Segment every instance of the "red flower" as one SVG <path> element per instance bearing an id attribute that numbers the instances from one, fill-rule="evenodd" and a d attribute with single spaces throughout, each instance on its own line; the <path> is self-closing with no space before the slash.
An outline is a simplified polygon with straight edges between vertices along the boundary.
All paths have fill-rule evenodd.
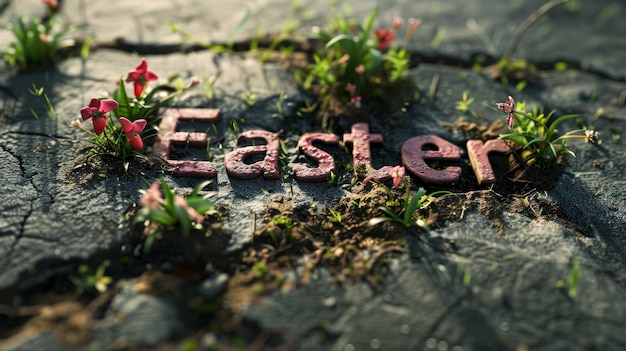
<path id="1" fill-rule="evenodd" d="M 394 188 L 397 188 L 400 184 L 405 174 L 405 168 L 401 166 L 395 166 L 389 171 L 389 175 L 392 177 L 393 185 Z"/>
<path id="2" fill-rule="evenodd" d="M 96 134 L 99 135 L 105 130 L 106 124 L 106 114 L 112 110 L 118 107 L 120 105 L 114 100 L 108 99 L 100 100 L 96 98 L 92 98 L 89 104 L 89 106 L 81 108 L 80 113 L 83 120 L 88 120 L 86 119 L 92 118 L 93 127 Z"/>
<path id="3" fill-rule="evenodd" d="M 147 61 L 143 57 L 141 61 L 137 66 L 134 71 L 129 71 L 125 82 L 134 82 L 134 93 L 137 99 L 142 95 L 148 82 L 151 81 L 158 80 L 158 76 L 152 71 L 148 70 Z"/>
<path id="4" fill-rule="evenodd" d="M 58 9 L 58 1 L 56 0 L 42 0 L 43 3 L 47 5 L 51 13 L 56 13 Z"/>
<path id="5" fill-rule="evenodd" d="M 143 142 L 140 135 L 147 123 L 145 119 L 139 119 L 133 122 L 124 117 L 120 117 L 119 120 L 123 130 L 127 138 L 131 144 L 135 149 L 143 149 Z"/>
<path id="6" fill-rule="evenodd" d="M 380 29 L 374 29 L 374 33 L 378 42 L 378 44 L 379 48 L 383 51 L 385 51 L 389 48 L 389 44 L 395 39 L 393 34 L 391 30 L 378 28 Z"/>

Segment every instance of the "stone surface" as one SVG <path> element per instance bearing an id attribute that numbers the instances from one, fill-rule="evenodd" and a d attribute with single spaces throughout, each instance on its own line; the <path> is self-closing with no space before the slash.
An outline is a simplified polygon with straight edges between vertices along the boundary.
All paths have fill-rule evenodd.
<path id="1" fill-rule="evenodd" d="M 113 331 L 112 344 L 121 342 L 140 347 L 156 347 L 160 342 L 170 339 L 183 330 L 182 325 L 172 299 L 168 297 L 155 296 L 151 294 L 137 292 L 133 286 L 136 282 L 121 282 L 121 290 L 112 301 L 103 322 L 104 325 L 113 324 L 113 328 L 107 326 L 102 333 Z"/>
<path id="2" fill-rule="evenodd" d="M 86 350 L 102 350 L 117 347 L 129 347 L 150 348 L 170 339 L 182 331 L 182 325 L 172 299 L 166 296 L 156 296 L 146 293 L 137 292 L 134 286 L 138 281 L 130 280 L 119 282 L 120 291 L 112 301 L 106 315 L 91 332 L 88 342 L 81 345 L 69 345 L 60 341 L 56 336 L 50 333 L 44 333 L 37 335 L 28 334 L 16 337 L 9 341 L 9 345 L 3 345 L 3 350 L 65 350 L 69 349 Z"/>
<path id="3" fill-rule="evenodd" d="M 327 332 L 335 337 L 331 343 L 314 349 L 344 350 L 351 345 L 356 349 L 434 349 L 433 345 L 447 345 L 449 350 L 456 346 L 464 350 L 488 350 L 515 349 L 524 345 L 546 350 L 583 345 L 590 348 L 619 349 L 624 340 L 618 331 L 626 317 L 626 307 L 614 303 L 612 299 L 624 296 L 624 288 L 614 279 L 613 274 L 602 270 L 587 245 L 595 240 L 584 240 L 582 244 L 572 231 L 553 222 L 535 221 L 516 214 L 502 213 L 505 235 L 495 240 L 495 230 L 480 214 L 468 212 L 463 221 L 430 233 L 426 242 L 414 239 L 409 241 L 412 259 L 405 257 L 400 259 L 380 291 L 371 297 L 366 292 L 370 289 L 364 285 L 347 288 L 338 305 L 346 306 Z M 293 301 L 280 293 L 271 294 L 264 308 L 247 312 L 250 317 L 275 326 L 292 326 L 289 334 L 303 339 L 306 346 L 319 336 L 308 320 L 311 311 L 324 309 L 314 303 L 306 303 L 307 299 L 326 296 L 319 293 L 321 282 L 314 282 L 306 290 L 314 296 L 298 294 L 299 301 Z M 567 278 L 571 271 L 571 263 L 574 258 L 580 261 L 579 289 L 575 301 L 555 286 L 555 282 Z M 441 240 L 452 242 L 459 249 L 454 255 L 441 255 L 432 245 Z M 349 293 L 357 289 L 364 290 L 356 294 Z M 604 287 L 597 292 L 593 286 Z M 289 318 L 298 318 L 296 324 Z"/>
<path id="4" fill-rule="evenodd" d="M 80 34 L 92 36 L 99 42 L 108 42 L 120 37 L 131 43 L 151 43 L 155 52 L 160 49 L 159 44 L 226 44 L 230 41 L 245 39 L 265 34 L 279 32 L 295 21 L 299 21 L 301 35 L 312 36 L 312 29 L 324 26 L 331 15 L 331 0 L 302 3 L 287 0 L 218 2 L 214 1 L 186 0 L 171 1 L 165 0 L 153 1 L 148 7 L 120 0 L 87 4 L 75 0 L 64 2 L 63 23 L 75 26 Z M 422 27 L 416 31 L 412 40 L 408 43 L 410 48 L 422 52 L 433 61 L 439 58 L 464 61 L 470 65 L 477 55 L 498 58 L 503 54 L 510 42 L 517 27 L 529 16 L 546 2 L 542 0 L 523 0 L 494 3 L 488 0 L 465 1 L 461 0 L 442 2 L 438 0 L 381 2 L 374 0 L 360 1 L 352 0 L 338 2 L 340 8 L 356 19 L 365 19 L 377 5 L 381 11 L 375 25 L 388 28 L 395 16 L 422 18 Z M 626 24 L 622 20 L 626 6 L 617 0 L 573 1 L 550 12 L 529 29 L 514 53 L 514 57 L 541 63 L 551 69 L 558 61 L 616 79 L 626 80 L 626 71 L 622 63 L 626 57 L 626 40 L 622 35 L 626 30 Z M 37 0 L 10 1 L 7 18 L 15 18 L 18 14 L 39 15 L 45 11 Z M 0 42 L 9 42 L 10 34 L 6 30 L 0 34 Z M 402 29 L 399 34 L 400 41 L 405 34 Z"/>
<path id="5" fill-rule="evenodd" d="M 226 290 L 228 283 L 230 278 L 228 274 L 222 273 L 204 280 L 201 285 L 198 286 L 198 291 L 207 299 L 214 299 L 218 297 L 222 293 Z"/>
<path id="6" fill-rule="evenodd" d="M 3 178 L 10 181 L 0 191 L 0 196 L 5 199 L 0 206 L 3 215 L 0 221 L 0 261 L 6 268 L 0 278 L 0 292 L 7 288 L 11 292 L 19 278 L 23 287 L 35 282 L 45 280 L 46 271 L 39 272 L 40 268 L 74 263 L 73 259 L 84 259 L 121 244 L 124 233 L 122 229 L 123 214 L 138 197 L 138 190 L 144 187 L 140 182 L 129 182 L 112 177 L 84 185 L 66 184 L 67 178 L 60 173 L 61 168 L 76 157 L 76 151 L 88 144 L 78 139 L 84 137 L 68 126 L 71 121 L 79 117 L 79 109 L 87 104 L 92 96 L 100 96 L 114 87 L 118 75 L 125 75 L 118 67 L 133 67 L 137 59 L 121 53 L 102 51 L 91 55 L 85 67 L 79 59 L 65 61 L 51 76 L 45 72 L 28 74 L 21 76 L 2 76 L 2 82 L 19 98 L 3 100 L 8 112 L 7 122 L 0 125 L 0 148 Z M 246 76 L 248 82 L 255 81 L 253 90 L 261 99 L 281 93 L 291 94 L 296 90 L 283 76 L 287 73 L 260 64 L 252 59 L 229 57 L 222 60 L 209 53 L 196 53 L 187 55 L 149 57 L 151 68 L 165 76 L 188 72 L 188 76 L 205 76 L 219 72 L 212 62 L 217 62 Z M 44 102 L 28 93 L 31 84 L 44 87 L 57 112 L 56 118 L 46 117 Z M 217 187 L 222 189 L 220 196 L 226 203 L 233 203 L 230 199 L 253 191 L 247 184 L 238 192 L 232 193 L 223 187 L 229 183 L 227 175 L 223 170 L 218 177 Z M 236 103 L 226 110 L 231 119 L 249 117 Z M 206 105 L 211 105 L 201 93 L 193 90 L 184 98 L 188 101 L 202 101 Z M 216 88 L 214 94 L 222 99 L 234 98 Z M 181 179 L 184 185 L 192 187 L 199 180 Z M 221 132 L 225 131 L 228 122 L 226 118 L 219 127 Z M 36 111 L 41 116 L 35 119 L 29 109 Z M 258 128 L 269 127 L 259 120 Z M 235 223 L 240 224 L 241 220 L 235 215 Z M 247 88 L 241 87 L 235 97 Z M 243 215 L 247 219 L 251 213 L 246 211 Z M 234 238 L 235 243 L 244 239 Z M 192 70 L 193 65 L 202 68 Z M 269 87 L 272 80 L 275 88 Z M 234 140 L 228 142 L 235 147 Z M 241 66 L 249 67 L 240 71 Z"/>

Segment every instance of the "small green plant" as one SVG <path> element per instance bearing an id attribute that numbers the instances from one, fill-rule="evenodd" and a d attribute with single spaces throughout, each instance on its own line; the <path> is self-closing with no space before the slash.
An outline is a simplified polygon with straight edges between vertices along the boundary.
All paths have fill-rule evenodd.
<path id="1" fill-rule="evenodd" d="M 276 35 L 266 50 L 259 55 L 258 59 L 261 63 L 265 63 L 267 61 L 271 58 L 273 52 L 278 49 L 283 55 L 288 55 L 292 53 L 295 48 L 293 45 L 287 46 L 283 43 L 293 37 L 293 32 L 300 26 L 300 22 L 296 20 L 296 21 L 289 23 L 282 28 L 280 32 Z M 251 51 L 255 49 L 251 44 Z"/>
<path id="2" fill-rule="evenodd" d="M 31 18 L 19 17 L 16 24 L 9 24 L 9 28 L 12 32 L 16 40 L 9 44 L 8 48 L 3 54 L 5 59 L 9 65 L 18 67 L 20 71 L 31 71 L 48 68 L 54 66 L 60 58 L 59 51 L 63 48 L 71 45 L 71 41 L 62 39 L 67 33 L 67 29 L 59 29 L 55 24 L 55 17 L 51 16 L 47 21 L 43 22 L 38 18 Z"/>
<path id="3" fill-rule="evenodd" d="M 402 25 L 402 19 L 395 19 L 391 28 L 373 28 L 379 9 L 375 8 L 363 23 L 355 20 L 346 20 L 340 12 L 332 19 L 326 31 L 321 31 L 319 37 L 325 44 L 324 49 L 313 55 L 313 63 L 301 71 L 295 73 L 296 79 L 303 88 L 316 94 L 323 110 L 332 109 L 337 103 L 349 109 L 358 110 L 362 109 L 366 103 L 374 99 L 386 100 L 390 96 L 389 89 L 403 87 L 406 72 L 409 68 L 409 56 L 404 49 L 398 49 L 394 43 L 398 30 Z M 414 31 L 421 25 L 418 20 L 410 19 L 405 41 L 410 40 Z"/>
<path id="4" fill-rule="evenodd" d="M 476 117 L 476 112 L 470 108 L 470 107 L 474 101 L 474 98 L 472 98 L 468 97 L 467 91 L 463 91 L 462 99 L 456 102 L 456 110 L 460 111 L 464 113 L 469 112 L 472 116 Z"/>
<path id="5" fill-rule="evenodd" d="M 91 137 L 90 142 L 94 146 L 87 150 L 88 160 L 96 156 L 112 156 L 123 161 L 124 165 L 124 170 L 127 171 L 129 165 L 130 157 L 145 157 L 143 151 L 143 141 L 141 137 L 141 133 L 144 129 L 147 123 L 145 119 L 139 119 L 133 122 L 124 117 L 118 118 L 118 123 L 114 123 L 111 119 L 107 119 L 107 114 L 119 106 L 115 100 L 93 98 L 88 106 L 82 108 L 80 112 L 83 120 L 92 119 L 94 132 L 83 127 L 78 119 L 71 122 L 70 126 L 78 129 L 90 135 Z"/>
<path id="6" fill-rule="evenodd" d="M 285 116 L 284 115 L 283 103 L 284 103 L 287 97 L 287 95 L 283 92 L 281 92 L 275 104 L 276 109 L 276 113 L 275 113 L 271 116 L 274 117 L 284 120 Z"/>
<path id="7" fill-rule="evenodd" d="M 361 208 L 366 204 L 360 200 L 359 201 L 353 200 L 351 200 L 350 203 L 351 205 L 355 206 L 355 207 L 360 209 Z"/>
<path id="8" fill-rule="evenodd" d="M 279 216 L 274 219 L 274 224 L 275 224 L 284 228 L 288 230 L 292 229 L 294 227 L 294 223 L 293 222 L 290 218 L 283 216 Z"/>
<path id="9" fill-rule="evenodd" d="M 337 223 L 341 223 L 342 219 L 342 214 L 338 211 L 331 208 L 328 208 L 330 215 L 330 217 L 329 215 L 331 221 Z"/>
<path id="10" fill-rule="evenodd" d="M 568 294 L 571 298 L 575 298 L 577 294 L 577 289 L 579 281 L 579 276 L 580 270 L 579 261 L 577 257 L 574 257 L 572 261 L 572 266 L 570 274 L 568 278 L 568 285 L 569 287 Z"/>
<path id="11" fill-rule="evenodd" d="M 332 170 L 329 178 L 327 181 L 328 185 L 331 186 L 335 187 L 337 186 L 341 183 L 342 177 L 334 172 Z"/>
<path id="12" fill-rule="evenodd" d="M 112 95 L 113 99 L 104 99 L 93 97 L 88 106 L 81 108 L 80 113 L 83 121 L 91 119 L 93 126 L 93 132 L 83 127 L 78 119 L 71 122 L 70 126 L 77 128 L 91 136 L 90 142 L 94 146 L 87 150 L 88 159 L 97 156 L 111 156 L 123 161 L 124 172 L 126 172 L 133 157 L 146 158 L 142 135 L 146 127 L 155 125 L 159 119 L 157 115 L 158 110 L 166 105 L 172 99 L 191 87 L 198 85 L 200 81 L 196 78 L 192 78 L 186 86 L 173 87 L 170 83 L 159 85 L 153 89 L 148 88 L 148 82 L 158 80 L 158 76 L 148 68 L 146 60 L 142 59 L 135 69 L 128 72 L 126 79 L 119 79 L 117 86 Z M 126 90 L 125 81 L 133 83 L 134 97 L 130 97 Z M 156 134 L 156 129 L 148 128 L 151 133 Z M 170 92 L 162 97 L 163 91 Z M 54 111 L 49 108 L 49 113 Z M 35 91 L 39 93 L 40 89 Z"/>
<path id="13" fill-rule="evenodd" d="M 207 213 L 215 208 L 214 204 L 206 199 L 209 195 L 203 196 L 198 193 L 211 182 L 207 181 L 201 183 L 196 186 L 188 197 L 184 198 L 176 194 L 167 184 L 162 177 L 159 182 L 155 182 L 150 185 L 149 189 L 141 191 L 142 195 L 138 203 L 140 207 L 132 221 L 133 224 L 141 223 L 147 227 L 153 222 L 159 224 L 159 227 L 152 233 L 148 237 L 146 241 L 146 250 L 148 250 L 158 234 L 164 228 L 172 228 L 177 227 L 181 229 L 184 236 L 188 236 L 192 228 L 200 229 Z"/>
<path id="14" fill-rule="evenodd" d="M 401 224 L 408 228 L 416 225 L 425 229 L 430 230 L 427 224 L 422 217 L 415 218 L 415 214 L 417 210 L 427 208 L 435 197 L 439 195 L 447 195 L 452 193 L 449 191 L 436 191 L 428 195 L 424 188 L 420 187 L 414 195 L 410 196 L 407 185 L 407 191 L 405 196 L 404 207 L 401 213 L 396 214 L 392 208 L 386 206 L 379 208 L 385 216 L 373 218 L 369 220 L 368 225 L 372 226 L 384 222 L 393 221 Z"/>
<path id="15" fill-rule="evenodd" d="M 576 297 L 579 280 L 580 269 L 579 262 L 577 257 L 573 257 L 572 261 L 572 265 L 570 273 L 566 281 L 562 279 L 558 280 L 555 284 L 555 287 L 558 289 L 564 290 L 567 283 L 568 288 L 567 292 L 568 296 L 572 299 Z"/>
<path id="16" fill-rule="evenodd" d="M 99 265 L 95 272 L 91 273 L 88 265 L 79 265 L 78 270 L 80 277 L 71 276 L 70 279 L 72 283 L 76 286 L 76 294 L 81 295 L 85 292 L 94 290 L 100 293 L 106 292 L 110 283 L 112 282 L 112 278 L 105 275 L 106 268 L 110 265 L 110 261 L 105 261 Z"/>
<path id="17" fill-rule="evenodd" d="M 263 278 L 267 272 L 268 270 L 268 268 L 265 262 L 258 262 L 253 265 L 252 270 L 257 278 Z"/>
<path id="18" fill-rule="evenodd" d="M 437 30 L 435 35 L 431 41 L 431 48 L 435 49 L 439 48 L 439 47 L 445 36 L 446 31 L 446 27 L 444 26 L 438 26 Z"/>
<path id="19" fill-rule="evenodd" d="M 500 139 L 509 140 L 521 147 L 521 159 L 528 165 L 535 165 L 539 167 L 549 167 L 560 161 L 559 157 L 566 154 L 575 155 L 567 146 L 567 140 L 576 138 L 592 142 L 596 140 L 598 133 L 592 130 L 574 130 L 561 135 L 557 134 L 557 127 L 566 120 L 576 118 L 578 115 L 570 114 L 561 116 L 551 122 L 555 110 L 546 115 L 540 110 L 534 108 L 532 112 L 526 112 L 524 103 L 516 104 L 513 98 L 509 95 L 509 101 L 502 103 L 497 103 L 497 107 L 507 113 L 507 123 L 512 132 L 500 135 Z"/>
<path id="20" fill-rule="evenodd" d="M 44 90 L 44 87 L 37 87 L 34 82 L 31 89 L 29 89 L 29 93 L 34 96 L 38 99 L 43 96 L 45 102 L 47 114 L 50 119 L 56 119 L 56 111 L 48 95 Z M 39 116 L 35 111 L 35 110 L 31 108 L 31 112 L 37 120 Z"/>
<path id="21" fill-rule="evenodd" d="M 257 94 L 254 93 L 250 91 L 245 91 L 247 92 L 242 93 L 241 98 L 244 102 L 246 105 L 250 107 L 255 105 L 256 102 L 258 97 Z"/>

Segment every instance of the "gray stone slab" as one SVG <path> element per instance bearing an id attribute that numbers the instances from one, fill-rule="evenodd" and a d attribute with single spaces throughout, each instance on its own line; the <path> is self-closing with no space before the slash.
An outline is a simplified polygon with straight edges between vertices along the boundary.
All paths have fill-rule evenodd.
<path id="1" fill-rule="evenodd" d="M 2 171 L 2 177 L 9 180 L 1 190 L 3 220 L 0 239 L 1 263 L 4 268 L 0 281 L 1 290 L 13 287 L 16 283 L 22 289 L 54 272 L 51 268 L 73 259 L 85 259 L 120 242 L 123 233 L 120 227 L 121 221 L 119 214 L 126 210 L 131 199 L 135 196 L 136 188 L 130 191 L 115 179 L 109 179 L 87 187 L 69 187 L 63 184 L 64 179 L 58 175 L 59 167 L 70 159 L 78 143 L 43 136 L 7 132 L 0 139 L 6 164 Z M 45 145 L 45 151 L 36 150 L 36 144 Z M 20 166 L 21 170 L 13 170 L 16 165 Z"/>
<path id="2" fill-rule="evenodd" d="M 139 196 L 138 190 L 146 187 L 141 180 L 125 181 L 114 177 L 81 185 L 63 184 L 68 180 L 60 174 L 60 168 L 73 160 L 79 148 L 86 146 L 81 133 L 69 127 L 69 122 L 79 117 L 79 110 L 92 98 L 113 90 L 116 80 L 136 65 L 138 58 L 111 51 L 101 51 L 93 54 L 85 64 L 78 59 L 65 61 L 56 71 L 2 77 L 2 81 L 18 98 L 3 100 L 9 106 L 7 121 L 0 126 L 0 148 L 2 167 L 2 178 L 8 181 L 0 191 L 3 201 L 0 208 L 3 215 L 0 221 L 1 261 L 6 268 L 0 280 L 0 290 L 11 287 L 20 279 L 24 285 L 31 280 L 19 275 L 30 270 L 29 277 L 38 276 L 37 281 L 43 280 L 46 272 L 40 272 L 39 265 L 86 258 L 121 243 L 124 236 L 122 215 Z M 225 133 L 228 129 L 228 119 L 249 118 L 248 128 L 276 129 L 276 119 L 260 119 L 261 109 L 249 114 L 240 96 L 246 91 L 256 94 L 259 100 L 272 99 L 271 107 L 280 93 L 295 95 L 295 88 L 282 70 L 273 65 L 262 65 L 253 59 L 240 56 L 221 56 L 206 52 L 183 55 L 148 57 L 151 69 L 166 77 L 177 74 L 185 80 L 194 75 L 207 77 L 227 72 L 215 81 L 214 98 L 224 102 L 224 116 L 218 128 Z M 219 193 L 215 200 L 232 206 L 229 229 L 241 236 L 233 236 L 233 249 L 249 241 L 249 233 L 240 230 L 241 223 L 252 224 L 249 220 L 252 209 L 260 213 L 266 201 L 261 201 L 250 207 L 245 206 L 251 197 L 260 195 L 263 187 L 281 191 L 288 186 L 279 183 L 257 184 L 253 187 L 250 182 L 242 182 L 233 189 L 222 165 L 224 153 L 237 147 L 236 134 L 227 135 L 224 152 L 215 161 L 220 170 L 216 185 Z M 45 103 L 28 92 L 34 81 L 49 95 L 56 112 L 55 118 L 47 117 Z M 201 88 L 190 92 L 182 99 L 192 107 L 215 104 L 205 97 Z M 171 182 L 176 189 L 193 187 L 199 181 L 186 179 Z M 38 111 L 39 118 L 34 118 L 29 109 Z"/>
<path id="3" fill-rule="evenodd" d="M 115 331 L 112 338 L 100 344 L 102 348 L 107 348 L 111 345 L 122 340 L 130 345 L 142 347 L 156 347 L 160 342 L 170 339 L 182 331 L 183 327 L 174 304 L 171 298 L 162 296 L 155 296 L 151 294 L 137 292 L 133 285 L 135 281 L 121 282 L 121 290 L 114 298 L 102 324 L 102 334 L 107 335 L 111 330 Z M 99 340 L 98 334 L 94 339 Z M 146 333 L 147 329 L 151 332 Z"/>
<path id="4" fill-rule="evenodd" d="M 85 4 L 74 1 L 65 2 L 61 22 L 74 28 L 73 34 L 94 37 L 99 42 L 108 42 L 117 38 L 123 38 L 131 43 L 190 44 L 198 42 L 211 44 L 251 38 L 260 33 L 277 33 L 296 20 L 300 22 L 299 35 L 311 36 L 313 27 L 323 27 L 332 15 L 330 0 L 319 1 L 298 5 L 290 0 L 217 2 L 196 0 L 152 1 L 149 6 L 118 0 Z M 352 17 L 363 20 L 377 5 L 381 10 L 376 26 L 389 27 L 395 16 L 421 18 L 423 25 L 408 45 L 410 49 L 435 57 L 449 57 L 471 62 L 475 55 L 482 54 L 498 58 L 504 53 L 518 26 L 546 1 L 540 0 L 501 1 L 497 2 L 485 0 L 466 1 L 462 0 L 450 1 L 426 0 L 417 2 L 407 1 L 338 1 L 338 6 Z M 562 6 L 554 10 L 531 27 L 519 43 L 514 57 L 550 65 L 562 61 L 621 80 L 626 80 L 626 71 L 622 63 L 626 57 L 626 40 L 622 35 L 626 30 L 626 24 L 622 20 L 626 8 L 621 2 L 613 0 L 572 1 L 572 6 Z M 19 14 L 41 15 L 44 11 L 38 0 L 12 1 L 5 16 L 10 20 Z M 185 39 L 181 33 L 172 33 L 172 25 L 191 35 L 192 39 Z M 0 32 L 0 38 L 10 40 L 9 32 Z M 242 30 L 237 29 L 247 15 L 248 19 Z"/>
<path id="5" fill-rule="evenodd" d="M 61 14 L 64 24 L 74 26 L 76 35 L 94 37 L 99 42 L 107 42 L 117 38 L 123 38 L 131 43 L 192 44 L 196 42 L 213 44 L 227 42 L 232 39 L 248 39 L 260 33 L 276 33 L 298 19 L 301 25 L 299 35 L 311 35 L 311 28 L 324 26 L 332 14 L 330 1 L 310 2 L 301 7 L 289 0 L 224 2 L 192 0 L 182 1 L 162 1 L 152 1 L 149 6 L 121 1 L 85 4 L 73 1 L 65 3 Z M 448 57 L 470 62 L 475 55 L 484 54 L 497 58 L 501 57 L 512 39 L 516 29 L 525 19 L 546 2 L 542 0 L 503 1 L 495 2 L 486 0 L 466 1 L 386 1 L 369 0 L 365 1 L 340 1 L 339 6 L 353 18 L 364 19 L 375 6 L 380 6 L 380 15 L 375 25 L 382 27 L 389 27 L 394 17 L 410 17 L 421 18 L 423 25 L 409 44 L 410 48 L 434 57 Z M 531 27 L 519 43 L 514 57 L 550 65 L 558 61 L 564 61 L 577 66 L 622 80 L 626 79 L 626 73 L 622 63 L 626 55 L 626 40 L 622 34 L 626 31 L 626 24 L 621 20 L 626 9 L 621 2 L 612 0 L 595 1 L 573 1 L 550 12 Z M 35 0 L 12 2 L 8 10 L 9 18 L 14 18 L 17 14 L 40 15 L 44 8 Z M 191 34 L 191 39 L 172 31 L 172 26 L 178 27 L 180 31 Z M 241 30 L 236 30 L 248 12 L 248 20 Z M 0 38 L 10 38 L 9 34 L 5 31 Z M 438 36 L 442 37 L 437 45 L 433 39 Z"/>
<path id="6" fill-rule="evenodd" d="M 3 350 L 65 350 L 69 349 L 82 350 L 106 350 L 125 345 L 143 348 L 150 348 L 170 339 L 182 332 L 182 325 L 175 306 L 171 298 L 164 296 L 156 296 L 151 294 L 138 292 L 133 286 L 137 281 L 133 279 L 119 282 L 119 292 L 113 299 L 107 313 L 92 331 L 90 339 L 85 345 L 67 345 L 62 342 L 54 335 L 50 333 L 34 334 L 34 333 L 22 335 L 12 339 L 9 343 L 3 346 Z"/>
<path id="7" fill-rule="evenodd" d="M 327 333 L 335 338 L 332 346 L 314 341 L 320 339 L 314 322 L 327 320 L 320 302 L 326 295 L 318 292 L 326 283 L 315 281 L 291 294 L 275 293 L 267 297 L 267 302 L 245 314 L 265 326 L 290 328 L 289 335 L 301 338 L 305 350 L 386 349 L 433 349 L 439 348 L 471 350 L 487 350 L 514 349 L 523 345 L 545 350 L 585 345 L 592 348 L 618 349 L 626 341 L 618 330 L 626 321 L 626 307 L 615 302 L 625 298 L 624 288 L 614 275 L 624 275 L 624 268 L 608 272 L 605 265 L 589 250 L 591 239 L 581 240 L 570 230 L 550 221 L 536 221 L 517 214 L 502 213 L 505 235 L 494 240 L 497 231 L 479 213 L 469 212 L 462 221 L 429 233 L 429 239 L 453 240 L 458 250 L 455 254 L 442 254 L 423 242 L 409 238 L 413 260 L 405 255 L 398 260 L 380 291 L 373 295 L 369 287 L 359 284 L 345 288 L 337 303 L 342 309 L 341 316 L 333 321 Z M 573 257 L 579 260 L 580 272 L 577 296 L 573 299 L 555 286 L 557 281 L 568 279 Z M 308 303 L 309 299 L 316 299 L 317 303 Z"/>

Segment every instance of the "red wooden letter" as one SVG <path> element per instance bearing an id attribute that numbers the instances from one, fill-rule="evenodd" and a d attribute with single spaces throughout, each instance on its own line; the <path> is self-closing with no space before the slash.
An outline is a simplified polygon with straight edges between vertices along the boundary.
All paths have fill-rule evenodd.
<path id="1" fill-rule="evenodd" d="M 214 123 L 219 120 L 219 109 L 177 108 L 165 109 L 161 122 L 159 125 L 159 134 L 157 134 L 155 142 L 153 146 L 154 153 L 164 159 L 172 172 L 177 176 L 188 177 L 215 178 L 217 174 L 212 162 L 206 161 L 169 160 L 169 157 L 172 144 L 180 145 L 184 145 L 188 143 L 192 146 L 200 148 L 206 148 L 207 142 L 206 134 L 201 132 L 176 132 L 176 128 L 179 120 L 194 120 L 202 122 Z"/>
<path id="2" fill-rule="evenodd" d="M 479 140 L 467 140 L 467 147 L 469 158 L 479 184 L 492 184 L 496 182 L 496 178 L 487 155 L 491 152 L 496 152 L 507 153 L 512 151 L 505 141 L 500 139 L 492 139 L 483 144 L 483 142 Z"/>
<path id="3" fill-rule="evenodd" d="M 318 164 L 318 167 L 312 168 L 303 163 L 297 163 L 292 166 L 297 180 L 304 182 L 323 182 L 330 178 L 331 174 L 335 169 L 335 162 L 331 155 L 313 145 L 313 142 L 320 142 L 326 144 L 337 145 L 339 141 L 338 137 L 334 134 L 314 133 L 309 133 L 302 136 L 298 143 L 298 148 L 304 155 L 313 160 Z"/>
<path id="4" fill-rule="evenodd" d="M 280 178 L 278 163 L 280 144 L 278 135 L 267 131 L 253 130 L 242 133 L 239 138 L 239 141 L 251 141 L 254 139 L 264 139 L 267 145 L 248 146 L 232 151 L 225 156 L 224 162 L 227 173 L 230 177 L 241 180 L 254 179 L 263 174 L 264 180 L 276 180 Z M 244 162 L 246 158 L 258 154 L 265 154 L 264 159 L 250 164 Z"/>
<path id="5" fill-rule="evenodd" d="M 453 144 L 439 137 L 431 135 L 419 136 L 411 138 L 404 143 L 401 150 L 402 161 L 407 170 L 421 180 L 427 183 L 446 184 L 458 182 L 461 176 L 462 168 L 455 166 L 450 166 L 441 170 L 434 169 L 426 164 L 426 160 L 439 161 L 460 161 L 461 158 L 459 149 Z M 434 146 L 437 150 L 424 150 L 424 146 Z"/>
<path id="6" fill-rule="evenodd" d="M 344 134 L 343 138 L 345 143 L 353 143 L 353 163 L 356 175 L 362 178 L 370 178 L 380 182 L 384 182 L 391 179 L 389 172 L 393 167 L 389 166 L 385 166 L 377 170 L 372 167 L 371 158 L 370 143 L 383 143 L 383 138 L 381 134 L 369 134 L 369 125 L 366 123 L 355 123 L 351 129 L 351 134 Z"/>

